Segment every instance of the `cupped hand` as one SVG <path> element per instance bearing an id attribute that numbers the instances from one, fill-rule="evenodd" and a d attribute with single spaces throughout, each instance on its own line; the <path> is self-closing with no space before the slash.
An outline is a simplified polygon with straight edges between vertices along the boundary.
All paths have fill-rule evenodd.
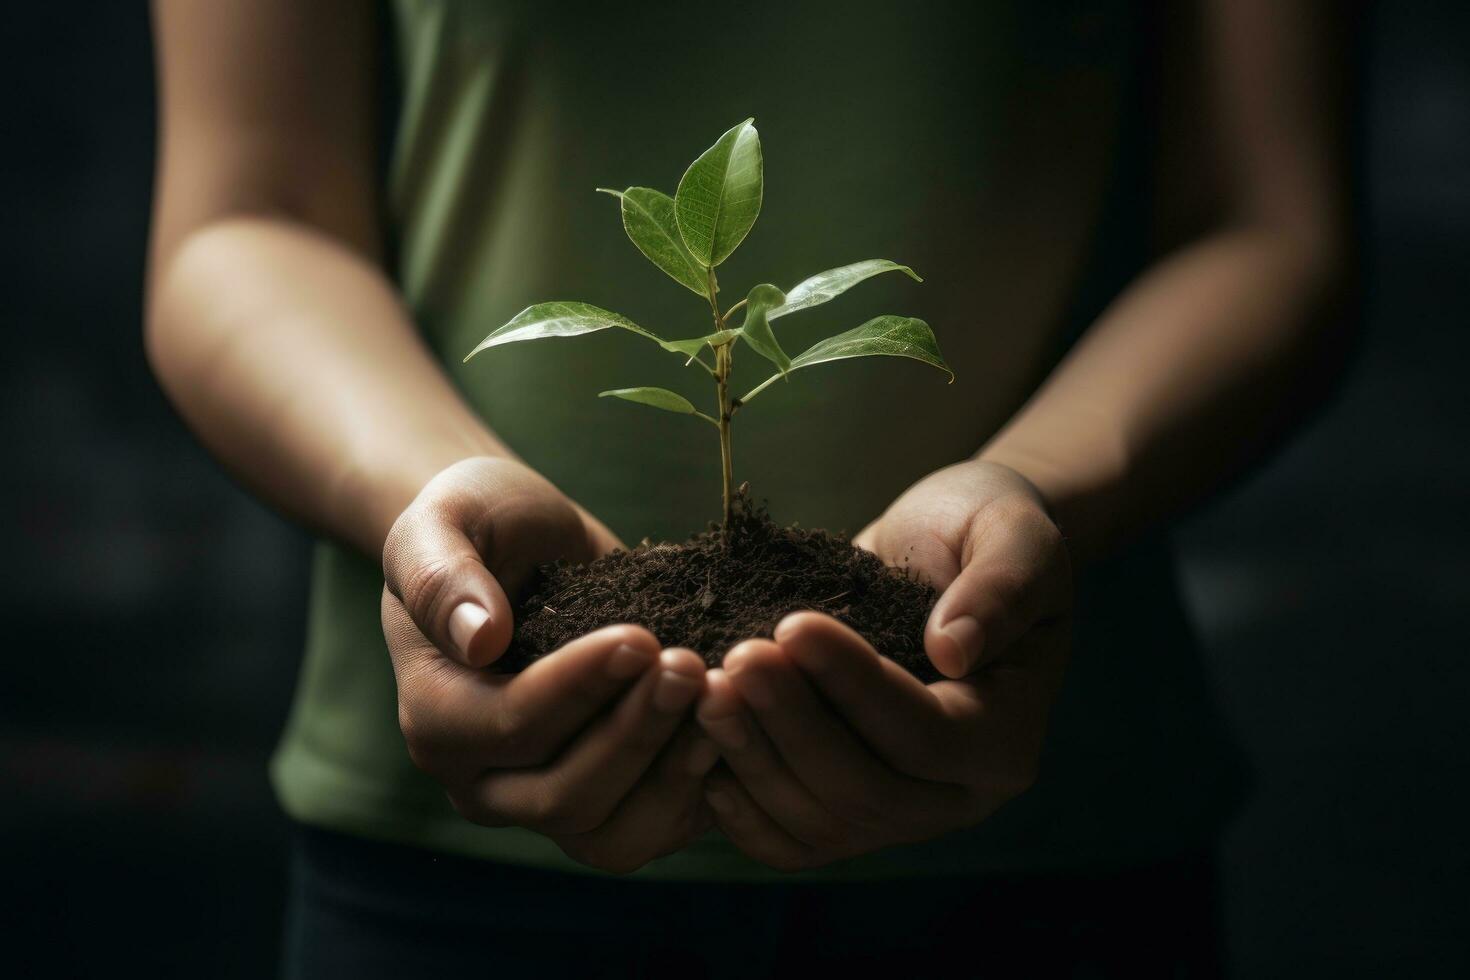
<path id="1" fill-rule="evenodd" d="M 486 826 L 523 826 L 550 836 L 572 859 L 607 871 L 626 872 L 682 847 L 709 827 L 700 781 L 718 754 L 693 722 L 690 709 L 704 688 L 704 664 L 691 650 L 663 650 L 651 632 L 633 625 L 609 626 L 577 639 L 512 676 L 483 669 L 504 653 L 512 637 L 512 597 L 539 563 L 555 558 L 586 561 L 618 546 L 614 535 L 545 480 L 517 461 L 476 457 L 438 473 L 393 525 L 384 547 L 383 627 L 397 679 L 400 723 L 414 763 L 443 784 L 457 812 Z"/>
<path id="2" fill-rule="evenodd" d="M 721 668 L 709 672 L 696 716 L 727 762 L 706 779 L 706 795 L 720 830 L 748 856 L 781 870 L 802 870 L 901 843 L 918 841 L 977 824 L 1033 783 L 1050 710 L 1070 651 L 1071 570 L 1061 537 L 1034 488 L 1017 473 L 997 464 L 970 461 L 938 471 L 912 487 L 854 540 L 892 565 L 905 566 L 942 590 L 926 627 L 925 650 L 945 679 L 926 686 L 872 648 L 862 637 L 830 617 L 810 612 L 792 614 L 779 624 L 772 640 L 749 640 L 730 651 Z"/>

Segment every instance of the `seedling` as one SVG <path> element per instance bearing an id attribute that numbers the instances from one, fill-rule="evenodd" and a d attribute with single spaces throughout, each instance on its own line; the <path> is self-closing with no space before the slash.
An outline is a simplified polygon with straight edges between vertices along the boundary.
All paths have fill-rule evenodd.
<path id="1" fill-rule="evenodd" d="M 597 189 L 619 199 L 624 230 L 640 252 L 669 276 L 707 302 L 713 319 L 714 332 L 685 340 L 668 340 L 620 315 L 584 302 L 555 301 L 530 306 L 487 336 L 464 360 L 490 348 L 517 341 L 575 336 L 617 327 L 646 339 L 704 369 L 716 384 L 715 412 L 701 412 L 685 396 L 661 387 L 632 387 L 601 392 L 599 397 L 614 397 L 693 417 L 713 425 L 719 432 L 724 522 L 729 525 L 734 491 L 731 430 L 733 416 L 769 386 L 793 371 L 846 358 L 880 355 L 908 357 L 934 366 L 953 376 L 927 323 L 916 318 L 885 314 L 819 342 L 793 358 L 785 353 L 770 325 L 780 317 L 823 304 L 870 277 L 897 270 L 922 283 L 913 269 L 888 260 L 869 259 L 819 273 L 784 291 L 768 283 L 759 284 L 722 313 L 718 298 L 720 288 L 715 271 L 745 239 L 759 214 L 764 193 L 761 144 L 751 118 L 728 130 L 686 169 L 673 197 L 651 188 Z M 730 378 L 737 341 L 774 364 L 776 372 L 739 398 L 730 397 Z M 744 316 L 739 327 L 729 327 L 730 317 L 744 307 Z"/>

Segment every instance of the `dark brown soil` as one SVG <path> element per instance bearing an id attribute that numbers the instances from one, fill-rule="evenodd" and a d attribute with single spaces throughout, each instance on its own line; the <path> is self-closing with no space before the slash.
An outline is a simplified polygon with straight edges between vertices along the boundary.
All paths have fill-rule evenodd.
<path id="1" fill-rule="evenodd" d="M 516 628 L 511 648 L 500 662 L 502 670 L 517 671 L 574 638 L 606 625 L 629 622 L 647 626 L 666 647 L 687 647 L 701 654 L 712 667 L 718 664 L 728 650 L 744 639 L 770 636 L 783 616 L 802 609 L 827 613 L 861 633 L 875 648 L 927 682 L 939 678 L 923 650 L 923 627 L 937 596 L 933 588 L 850 544 L 847 538 L 819 530 L 777 527 L 763 507 L 753 507 L 742 494 L 728 530 L 714 526 L 679 545 L 645 543 L 580 566 L 559 562 L 542 566 L 516 611 Z"/>

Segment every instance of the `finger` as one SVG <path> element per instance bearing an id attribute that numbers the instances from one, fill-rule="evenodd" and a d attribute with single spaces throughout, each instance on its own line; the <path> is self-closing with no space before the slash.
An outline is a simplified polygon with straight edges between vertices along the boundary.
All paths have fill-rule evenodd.
<path id="1" fill-rule="evenodd" d="M 775 640 L 826 701 L 884 761 L 899 771 L 925 780 L 954 781 L 960 761 L 961 734 L 932 691 L 896 663 L 878 653 L 861 635 L 828 615 L 804 611 L 787 616 L 775 627 Z"/>
<path id="2" fill-rule="evenodd" d="M 931 829 L 945 826 L 965 803 L 960 787 L 915 779 L 895 771 L 874 754 L 813 690 L 779 645 L 765 641 L 749 641 L 732 650 L 724 662 L 733 685 L 796 778 L 833 814 L 890 842 L 926 837 Z M 779 821 L 779 814 L 766 809 Z"/>
<path id="3" fill-rule="evenodd" d="M 944 712 L 965 732 L 964 743 L 973 758 L 984 760 L 982 765 L 970 767 L 965 782 L 978 792 L 976 819 L 1025 791 L 1036 779 L 1050 711 L 1061 683 L 1069 650 L 1070 624 L 1064 621 L 1035 628 L 1015 643 L 1016 662 L 998 663 L 963 680 L 948 680 L 929 685 Z"/>
<path id="4" fill-rule="evenodd" d="M 695 733 L 687 747 L 671 752 L 666 763 L 660 767 L 663 782 L 683 785 L 685 778 L 699 782 L 722 761 L 723 757 L 717 745 L 711 741 L 696 722 L 691 720 L 688 727 Z"/>
<path id="5" fill-rule="evenodd" d="M 704 801 L 703 779 L 718 758 L 711 744 L 695 722 L 685 721 L 648 772 L 602 824 L 589 833 L 554 838 L 567 854 L 580 862 L 613 873 L 629 873 L 654 859 L 682 848 L 713 826 L 712 814 Z"/>
<path id="6" fill-rule="evenodd" d="M 960 678 L 1004 655 L 1011 644 L 1037 623 L 1067 614 L 1071 600 L 1070 571 L 1060 532 L 1040 508 L 1023 498 L 1009 498 L 992 505 L 975 518 L 966 542 L 961 570 L 936 603 L 926 625 L 925 649 L 937 669 L 950 678 Z"/>
<path id="7" fill-rule="evenodd" d="M 552 764 L 534 769 L 494 770 L 482 777 L 477 793 L 478 802 L 489 812 L 549 834 L 586 833 L 603 823 L 663 751 L 703 688 L 705 667 L 702 659 L 691 650 L 664 650 L 656 667 L 645 674 L 608 714 L 589 725 Z"/>
<path id="8" fill-rule="evenodd" d="M 699 783 L 720 760 L 719 750 L 692 716 L 687 716 L 646 777 L 644 782 L 652 785 L 676 785 L 682 788 L 690 782 Z"/>
<path id="9" fill-rule="evenodd" d="M 467 666 L 482 667 L 501 657 L 510 642 L 513 626 L 512 609 L 503 587 L 486 566 L 474 543 L 449 509 L 415 503 L 396 520 L 384 544 L 383 560 L 386 588 L 401 602 L 412 621 L 437 650 Z"/>
<path id="10" fill-rule="evenodd" d="M 737 779 L 715 775 L 706 781 L 705 799 L 713 813 L 715 824 L 736 847 L 751 858 L 777 870 L 790 872 L 825 863 L 819 859 L 817 850 L 793 837 L 766 814 Z"/>
<path id="11" fill-rule="evenodd" d="M 928 686 L 944 715 L 960 728 L 974 733 L 975 737 L 996 747 L 1006 739 L 1005 732 L 1028 728 L 1044 733 L 1047 713 L 1060 688 L 1070 652 L 1071 624 L 1067 619 L 1036 626 L 1012 645 L 1014 656 L 963 679 L 939 681 Z"/>
<path id="12" fill-rule="evenodd" d="M 746 710 L 727 673 L 721 668 L 707 673 L 706 691 L 696 711 L 697 720 L 720 750 L 728 768 L 757 802 L 786 832 L 808 844 L 819 845 L 851 837 L 855 829 L 829 811 L 796 777 Z"/>
<path id="13" fill-rule="evenodd" d="M 664 799 L 673 798 L 682 803 L 682 807 L 669 808 L 669 812 L 678 813 L 679 821 L 674 834 L 664 840 L 655 857 L 675 852 L 714 827 L 713 814 L 704 798 L 703 781 L 721 760 L 718 748 L 691 716 L 681 726 L 673 741 L 653 767 L 657 777 L 646 777 L 630 796 L 631 805 L 627 814 L 617 813 L 609 823 L 612 831 L 625 824 L 631 830 L 653 819 L 642 814 L 665 808 Z"/>
<path id="14" fill-rule="evenodd" d="M 626 545 L 604 524 L 580 506 L 573 504 L 587 531 L 590 553 L 595 557 L 601 557 L 615 550 L 626 550 Z"/>
<path id="15" fill-rule="evenodd" d="M 468 669 L 442 657 L 415 627 L 401 603 L 384 590 L 384 618 L 397 680 L 400 722 L 416 762 L 429 771 L 477 771 L 493 766 L 529 766 L 548 762 L 581 730 L 651 667 L 659 655 L 660 643 L 646 628 L 630 625 L 609 626 L 579 638 L 537 661 L 519 674 L 500 674 Z"/>

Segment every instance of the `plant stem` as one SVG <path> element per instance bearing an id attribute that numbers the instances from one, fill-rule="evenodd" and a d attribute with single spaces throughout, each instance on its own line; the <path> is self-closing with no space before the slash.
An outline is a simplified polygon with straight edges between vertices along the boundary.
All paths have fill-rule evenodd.
<path id="1" fill-rule="evenodd" d="M 781 378 L 781 373 L 776 373 L 753 389 L 735 403 L 737 409 L 745 404 L 770 385 Z"/>
<path id="2" fill-rule="evenodd" d="M 724 321 L 719 309 L 717 299 L 717 282 L 713 267 L 707 270 L 707 294 L 715 324 L 716 332 L 724 329 Z"/>
<path id="3" fill-rule="evenodd" d="M 720 440 L 722 475 L 723 525 L 727 530 L 731 524 L 734 488 L 731 430 L 731 420 L 733 412 L 729 390 L 729 379 L 733 357 L 733 339 L 714 347 L 716 361 L 713 373 L 716 381 L 718 402 L 717 423 Z M 717 286 L 714 271 L 711 267 L 708 271 L 708 294 L 716 332 L 725 330 L 725 318 L 721 314 L 716 300 Z"/>
<path id="4" fill-rule="evenodd" d="M 716 348 L 716 378 L 719 407 L 718 426 L 720 441 L 722 476 L 723 521 L 725 528 L 729 527 L 732 516 L 734 482 L 731 431 L 732 412 L 728 381 L 731 363 L 731 344 L 727 343 Z"/>

